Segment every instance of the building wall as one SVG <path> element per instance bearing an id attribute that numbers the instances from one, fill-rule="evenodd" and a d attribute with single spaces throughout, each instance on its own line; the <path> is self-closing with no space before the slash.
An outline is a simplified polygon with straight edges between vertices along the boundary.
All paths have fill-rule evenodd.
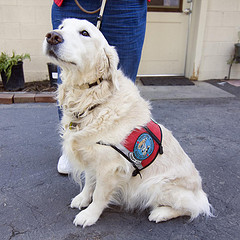
<path id="1" fill-rule="evenodd" d="M 240 31 L 240 0 L 193 0 L 197 6 L 206 6 L 204 15 L 199 12 L 195 14 L 195 23 L 197 27 L 192 33 L 192 38 L 195 42 L 191 44 L 193 47 L 188 54 L 190 60 L 188 64 L 188 77 L 192 76 L 199 80 L 214 79 L 212 78 L 223 79 L 228 73 L 229 66 L 227 63 L 234 51 L 234 44 L 238 39 L 237 33 Z M 13 49 L 18 53 L 30 53 L 32 59 L 30 63 L 27 59 L 24 63 L 25 81 L 34 81 L 48 79 L 47 64 L 48 58 L 42 55 L 42 42 L 45 35 L 51 28 L 51 0 L 0 0 L 0 50 L 10 53 Z M 240 64 L 233 64 L 231 78 L 240 78 Z M 197 66 L 193 65 L 197 62 Z"/>
<path id="2" fill-rule="evenodd" d="M 24 65 L 25 81 L 32 81 L 43 80 L 47 78 L 47 67 L 46 62 L 48 61 L 46 57 L 42 55 L 42 43 L 45 35 L 51 28 L 50 14 L 52 1 L 50 0 L 0 0 L 0 50 L 5 52 L 10 53 L 14 50 L 19 54 L 26 53 L 30 53 L 31 57 L 31 61 L 25 60 Z"/>
<path id="3" fill-rule="evenodd" d="M 201 60 L 199 76 L 199 80 L 214 79 L 222 79 L 228 75 L 229 66 L 226 62 L 230 59 L 234 52 L 234 43 L 238 42 L 238 33 L 240 30 L 240 0 L 208 0 L 206 23 L 204 34 Z M 231 75 L 231 78 L 240 78 L 240 64 L 233 64 Z"/>

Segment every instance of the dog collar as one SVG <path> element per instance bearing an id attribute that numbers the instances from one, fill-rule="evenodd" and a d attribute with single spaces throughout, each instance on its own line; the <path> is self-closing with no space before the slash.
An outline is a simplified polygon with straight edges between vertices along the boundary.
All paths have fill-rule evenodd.
<path id="1" fill-rule="evenodd" d="M 100 78 L 96 81 L 92 83 L 86 83 L 81 85 L 80 88 L 82 90 L 88 89 L 98 85 L 103 81 L 103 78 L 102 77 Z"/>
<path id="2" fill-rule="evenodd" d="M 85 116 L 83 115 L 87 112 L 89 112 L 93 110 L 101 104 L 96 104 L 88 108 L 82 112 L 77 112 L 73 113 L 73 117 L 77 118 L 75 119 L 79 119 Z M 78 129 L 76 128 L 80 125 L 79 123 L 71 122 L 65 127 L 68 128 L 71 130 Z"/>
<path id="3" fill-rule="evenodd" d="M 73 113 L 73 116 L 78 119 L 82 117 L 83 117 L 84 114 L 88 111 L 88 112 L 93 110 L 101 104 L 96 104 L 86 109 L 82 112 L 77 112 Z"/>

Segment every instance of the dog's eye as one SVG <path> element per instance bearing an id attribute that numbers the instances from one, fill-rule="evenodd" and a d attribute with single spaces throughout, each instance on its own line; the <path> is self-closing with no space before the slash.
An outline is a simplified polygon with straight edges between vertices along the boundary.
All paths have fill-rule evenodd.
<path id="1" fill-rule="evenodd" d="M 80 34 L 86 37 L 90 37 L 89 33 L 85 30 L 81 31 L 80 30 Z"/>

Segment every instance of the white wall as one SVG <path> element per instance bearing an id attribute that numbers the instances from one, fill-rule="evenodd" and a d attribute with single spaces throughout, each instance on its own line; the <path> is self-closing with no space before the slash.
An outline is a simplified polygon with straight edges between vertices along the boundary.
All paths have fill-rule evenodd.
<path id="1" fill-rule="evenodd" d="M 0 41 L 1 51 L 10 52 L 15 49 L 17 53 L 30 53 L 32 60 L 30 63 L 27 59 L 24 64 L 25 77 L 26 81 L 34 81 L 48 79 L 47 67 L 46 63 L 48 60 L 42 53 L 42 42 L 46 33 L 52 28 L 51 23 L 51 10 L 52 0 L 0 0 Z M 198 16 L 206 16 L 206 21 L 195 21 L 201 33 L 195 31 L 193 39 L 197 40 L 197 44 L 192 44 L 194 50 L 189 52 L 191 61 L 188 65 L 188 75 L 193 76 L 193 67 L 197 60 L 199 69 L 195 69 L 195 75 L 197 74 L 198 80 L 214 79 L 212 78 L 222 79 L 227 76 L 229 66 L 226 61 L 233 55 L 234 45 L 238 39 L 237 34 L 240 29 L 240 0 L 195 0 L 193 1 L 201 2 L 206 5 L 206 13 Z M 240 64 L 233 64 L 231 78 L 240 78 Z"/>
<path id="2" fill-rule="evenodd" d="M 207 14 L 206 23 L 203 42 L 201 63 L 200 68 L 199 76 L 199 80 L 214 79 L 222 79 L 229 74 L 228 73 L 229 66 L 226 62 L 230 59 L 234 52 L 234 43 L 236 43 L 238 39 L 238 31 L 240 31 L 240 0 L 208 0 Z M 232 68 L 231 78 L 240 78 L 240 64 L 234 64 Z"/>
<path id="3" fill-rule="evenodd" d="M 14 50 L 19 54 L 24 53 L 30 53 L 32 61 L 30 63 L 27 59 L 24 63 L 25 81 L 32 81 L 43 80 L 47 78 L 47 65 L 46 67 L 47 58 L 43 56 L 42 51 L 42 42 L 46 34 L 51 28 L 51 23 L 50 19 L 51 13 L 51 8 L 52 0 L 0 0 L 0 52 L 4 51 L 10 53 Z"/>

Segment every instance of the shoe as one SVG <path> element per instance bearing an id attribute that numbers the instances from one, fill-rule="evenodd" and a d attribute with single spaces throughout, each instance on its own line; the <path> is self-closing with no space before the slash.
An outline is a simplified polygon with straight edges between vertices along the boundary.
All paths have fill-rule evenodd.
<path id="1" fill-rule="evenodd" d="M 68 159 L 65 154 L 62 154 L 62 155 L 59 159 L 57 166 L 57 169 L 60 174 L 67 174 L 71 173 L 71 167 Z"/>

